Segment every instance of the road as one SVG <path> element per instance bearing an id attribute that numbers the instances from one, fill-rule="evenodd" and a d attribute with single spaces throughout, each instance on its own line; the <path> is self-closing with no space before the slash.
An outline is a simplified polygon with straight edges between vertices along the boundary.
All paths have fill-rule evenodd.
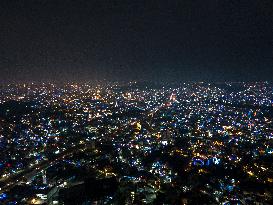
<path id="1" fill-rule="evenodd" d="M 0 192 L 1 193 L 9 191 L 10 189 L 19 184 L 25 179 L 30 180 L 36 175 L 40 172 L 57 163 L 62 159 L 76 152 L 85 147 L 85 143 L 81 144 L 79 144 L 55 156 L 55 158 L 50 160 L 44 161 L 39 164 L 35 165 L 32 167 L 27 168 L 19 173 L 11 176 L 6 179 L 1 181 L 2 183 L 0 186 L 1 189 Z"/>

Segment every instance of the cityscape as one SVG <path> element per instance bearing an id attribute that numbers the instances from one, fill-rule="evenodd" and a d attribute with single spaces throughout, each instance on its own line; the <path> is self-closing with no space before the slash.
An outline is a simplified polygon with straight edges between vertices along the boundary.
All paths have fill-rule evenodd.
<path id="1" fill-rule="evenodd" d="M 127 83 L 115 83 L 79 84 L 75 83 L 57 84 L 48 83 L 10 84 L 0 87 L 0 144 L 1 148 L 0 161 L 0 204 L 7 204 L 175 204 L 273 204 L 273 125 L 272 121 L 273 111 L 273 84 L 268 82 L 246 83 L 235 82 L 225 83 L 207 83 L 203 82 L 174 84 L 165 84 L 142 82 L 131 82 Z"/>
<path id="2" fill-rule="evenodd" d="M 0 205 L 273 205 L 273 14 L 273 0 L 76 0 L 0 0 Z"/>

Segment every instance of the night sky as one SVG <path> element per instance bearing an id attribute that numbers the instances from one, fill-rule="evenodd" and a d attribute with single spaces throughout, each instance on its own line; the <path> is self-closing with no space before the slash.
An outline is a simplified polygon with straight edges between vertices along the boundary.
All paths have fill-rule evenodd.
<path id="1" fill-rule="evenodd" d="M 107 79 L 107 80 L 172 81 L 180 82 L 187 81 L 253 81 L 272 80 L 273 72 L 273 0 L 267 0 L 168 0 L 162 1 L 142 0 L 84 0 L 0 0 L 0 78 L 1 82 L 14 81 L 87 81 Z"/>

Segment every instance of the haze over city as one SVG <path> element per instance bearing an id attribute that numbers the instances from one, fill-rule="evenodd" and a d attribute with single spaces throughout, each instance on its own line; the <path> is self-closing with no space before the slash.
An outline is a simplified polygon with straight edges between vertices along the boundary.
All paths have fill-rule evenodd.
<path id="1" fill-rule="evenodd" d="M 66 0 L 34 0 L 12 1 L 2 0 L 0 8 L 0 20 L 1 24 L 0 41 L 0 63 L 1 81 L 66 81 L 114 80 L 193 81 L 255 81 L 272 80 L 271 75 L 273 66 L 272 53 L 273 19 L 271 0 L 259 1 L 255 0 L 241 1 L 220 0 L 200 1 L 118 1 L 82 0 L 78 1 Z"/>

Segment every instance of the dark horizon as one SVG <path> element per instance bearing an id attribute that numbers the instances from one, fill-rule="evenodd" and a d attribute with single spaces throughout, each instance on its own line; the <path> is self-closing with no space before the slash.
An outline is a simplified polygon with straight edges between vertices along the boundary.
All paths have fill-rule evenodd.
<path id="1" fill-rule="evenodd" d="M 136 79 L 128 80 L 122 80 L 100 79 L 78 80 L 68 79 L 64 80 L 62 79 L 58 80 L 50 79 L 38 80 L 40 79 L 34 80 L 17 79 L 9 80 L 11 79 L 5 80 L 0 79 L 0 86 L 13 85 L 41 85 L 43 84 L 48 85 L 52 84 L 57 86 L 78 84 L 79 85 L 90 85 L 94 86 L 101 85 L 111 85 L 126 86 L 135 84 L 140 86 L 144 85 L 148 87 L 158 86 L 156 87 L 167 86 L 171 87 L 174 86 L 179 86 L 189 84 L 196 85 L 200 84 L 201 85 L 214 85 L 227 84 L 225 85 L 231 84 L 235 85 L 236 84 L 251 84 L 266 85 L 264 84 L 273 85 L 273 80 L 237 80 L 200 80 L 175 80 L 177 81 L 163 79 L 159 80 L 134 80 Z"/>
<path id="2" fill-rule="evenodd" d="M 273 2 L 253 0 L 243 1 L 229 1 L 225 0 L 197 1 L 174 1 L 170 2 L 162 1 L 101 1 L 96 0 L 90 1 L 84 0 L 75 2 L 70 0 L 64 1 L 59 0 L 53 1 L 48 0 L 10 1 L 3 0 L 0 4 L 0 63 L 1 83 L 8 82 L 82 82 L 106 79 L 110 81 L 128 81 L 132 80 L 141 81 L 165 82 L 220 81 L 245 81 L 249 82 L 262 81 L 272 81 L 273 59 L 272 39 L 273 33 Z"/>

